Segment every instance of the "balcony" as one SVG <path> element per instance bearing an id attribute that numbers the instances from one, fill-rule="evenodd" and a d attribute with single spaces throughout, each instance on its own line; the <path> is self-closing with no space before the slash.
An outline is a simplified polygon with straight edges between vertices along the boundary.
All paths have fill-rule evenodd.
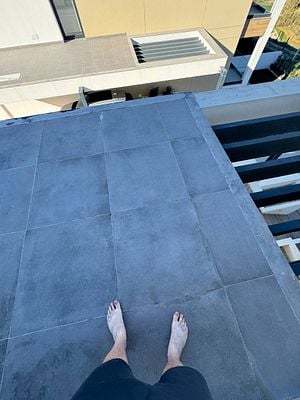
<path id="1" fill-rule="evenodd" d="M 243 160 L 249 156 L 258 157 L 299 148 L 300 82 L 296 80 L 193 94 L 179 94 L 117 104 L 112 104 L 27 119 L 0 122 L 0 290 L 0 398 L 7 400 L 40 399 L 70 399 L 80 384 L 99 363 L 111 345 L 105 318 L 107 305 L 115 296 L 122 300 L 129 337 L 129 360 L 136 377 L 150 383 L 157 381 L 165 361 L 170 315 L 177 309 L 185 314 L 189 322 L 190 336 L 184 355 L 184 363 L 200 370 L 208 381 L 214 400 L 297 399 L 300 394 L 300 286 L 297 264 L 290 264 L 273 238 L 280 233 L 300 229 L 299 223 L 268 227 L 257 207 L 266 206 L 275 200 L 299 200 L 299 186 L 289 185 L 282 191 L 271 191 L 250 195 L 243 182 L 262 179 L 281 171 L 285 173 L 299 171 L 300 160 L 292 157 L 285 164 L 282 159 L 256 164 L 255 171 L 234 168 L 229 158 Z"/>
<path id="2" fill-rule="evenodd" d="M 243 30 L 240 38 L 245 38 L 262 36 L 266 30 L 269 23 L 271 17 L 271 13 L 262 6 L 254 2 L 251 7 L 248 16 Z"/>
<path id="3" fill-rule="evenodd" d="M 98 37 L 91 39 L 80 39 L 66 43 L 58 43 L 35 46 L 28 48 L 5 49 L 0 52 L 0 67 L 2 76 L 0 76 L 0 104 L 15 103 L 29 101 L 33 99 L 45 102 L 49 99 L 56 102 L 58 97 L 78 95 L 78 87 L 83 86 L 93 90 L 109 90 L 113 88 L 123 88 L 134 87 L 138 85 L 162 84 L 172 81 L 217 75 L 226 64 L 228 57 L 218 44 L 205 30 L 201 28 L 197 30 L 130 38 L 126 34 Z M 138 45 L 139 49 L 135 52 L 134 45 Z M 207 89 L 213 90 L 215 86 Z M 190 90 L 185 87 L 184 91 Z"/>

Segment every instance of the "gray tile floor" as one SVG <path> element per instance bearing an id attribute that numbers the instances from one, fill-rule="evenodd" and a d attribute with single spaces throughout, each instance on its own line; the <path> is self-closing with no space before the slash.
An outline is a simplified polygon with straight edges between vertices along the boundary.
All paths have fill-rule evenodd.
<path id="1" fill-rule="evenodd" d="M 85 39 L 78 39 L 67 42 L 45 44 L 0 50 L 0 75 L 13 74 L 21 74 L 20 79 L 13 81 L 6 81 L 0 82 L 0 87 L 8 87 L 26 83 L 48 81 L 60 79 L 72 76 L 76 76 L 85 75 L 129 68 L 134 68 L 136 65 L 132 51 L 126 34 L 115 35 Z"/>
<path id="2" fill-rule="evenodd" d="M 129 335 L 128 352 L 131 365 L 137 377 L 151 383 L 157 380 L 164 366 L 171 314 L 177 309 L 185 313 L 190 327 L 190 337 L 183 356 L 184 363 L 198 369 L 205 375 L 215 400 L 257 400 L 268 399 L 289 400 L 300 396 L 300 324 L 280 284 L 293 276 L 285 273 L 287 264 L 277 256 L 275 275 L 267 254 L 269 250 L 275 260 L 277 248 L 260 225 L 252 226 L 248 216 L 256 212 L 252 203 L 245 205 L 243 188 L 233 189 L 229 161 L 217 145 L 212 149 L 214 133 L 198 111 L 196 118 L 189 96 L 177 96 L 93 108 L 91 112 L 81 111 L 34 118 L 29 122 L 18 123 L 0 129 L 0 257 L 0 400 L 51 399 L 70 399 L 80 384 L 100 362 L 112 343 L 106 324 L 105 315 L 107 305 L 115 296 L 121 300 Z M 299 293 L 295 291 L 294 301 Z"/>

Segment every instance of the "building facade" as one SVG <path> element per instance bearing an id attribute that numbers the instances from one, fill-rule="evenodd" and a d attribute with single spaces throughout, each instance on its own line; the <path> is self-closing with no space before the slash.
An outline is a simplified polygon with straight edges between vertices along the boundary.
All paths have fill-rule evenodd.
<path id="1" fill-rule="evenodd" d="M 241 37 L 258 36 L 263 35 L 268 23 L 268 14 L 252 19 L 252 0 L 247 0 L 220 2 L 216 0 L 130 0 L 40 0 L 6 1 L 0 4 L 0 106 L 0 115 L 2 119 L 70 108 L 79 100 L 79 87 L 86 91 L 109 91 L 101 97 L 105 100 L 112 101 L 144 97 L 181 91 L 206 91 L 222 87 L 233 54 Z"/>

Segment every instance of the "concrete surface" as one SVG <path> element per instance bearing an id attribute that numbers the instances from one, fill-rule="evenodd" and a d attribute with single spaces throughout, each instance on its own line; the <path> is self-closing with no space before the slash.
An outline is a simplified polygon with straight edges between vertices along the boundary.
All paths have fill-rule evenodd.
<path id="1" fill-rule="evenodd" d="M 129 339 L 128 348 L 130 363 L 137 377 L 151 383 L 158 379 L 164 366 L 171 314 L 177 309 L 185 313 L 190 327 L 190 337 L 183 355 L 183 362 L 200 370 L 206 378 L 215 400 L 260 400 L 265 399 L 290 400 L 300 396 L 300 326 L 299 322 L 300 296 L 299 285 L 260 215 L 240 181 L 208 123 L 202 114 L 193 95 L 170 96 L 7 122 L 0 125 L 1 160 L 0 183 L 0 348 L 1 400 L 40 399 L 70 399 L 81 383 L 100 362 L 112 343 L 106 324 L 105 312 L 110 301 L 117 296 L 122 301 Z"/>

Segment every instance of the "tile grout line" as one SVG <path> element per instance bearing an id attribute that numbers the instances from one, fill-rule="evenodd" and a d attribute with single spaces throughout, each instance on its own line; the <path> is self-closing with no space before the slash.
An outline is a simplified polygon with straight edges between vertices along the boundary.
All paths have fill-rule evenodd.
<path id="1" fill-rule="evenodd" d="M 187 195 L 187 200 L 188 198 L 191 202 L 191 197 L 186 180 L 185 179 L 181 168 L 177 157 L 175 153 L 173 145 L 173 141 L 176 141 L 176 139 L 174 140 L 169 139 L 168 142 L 171 148 L 172 153 L 174 157 L 175 161 L 181 177 L 182 177 L 183 183 L 184 183 Z M 160 117 L 160 118 L 165 134 L 167 137 L 168 139 L 168 131 L 162 115 L 157 104 L 154 104 L 155 108 L 157 111 Z M 183 99 L 185 100 L 186 95 Z M 186 140 L 184 139 L 180 138 L 182 139 L 180 140 Z"/>
<path id="2" fill-rule="evenodd" d="M 257 384 L 260 380 L 260 379 L 255 369 L 254 364 L 251 360 L 250 353 L 251 355 L 251 353 L 248 348 L 244 339 L 237 317 L 235 313 L 232 305 L 227 292 L 227 287 L 225 287 L 224 290 L 225 295 L 228 307 L 232 314 L 237 328 L 238 330 L 241 341 L 246 354 L 247 359 L 252 372 L 253 372 L 255 380 L 258 382 L 256 382 Z M 263 390 L 269 392 L 267 393 L 270 397 L 269 389 L 264 385 L 265 386 L 263 388 L 259 385 L 258 384 L 259 390 L 260 389 L 265 389 Z"/>
<path id="3" fill-rule="evenodd" d="M 18 166 L 20 167 L 15 167 L 5 168 L 0 170 L 0 176 L 3 173 L 7 172 L 5 171 L 10 171 L 19 170 L 25 168 L 35 167 L 35 164 L 27 164 L 29 165 Z"/>
<path id="4" fill-rule="evenodd" d="M 294 309 L 293 305 L 289 298 L 288 294 L 283 288 L 277 279 L 275 274 L 272 268 L 272 265 L 266 255 L 265 248 L 257 239 L 257 236 L 255 232 L 252 227 L 252 224 L 249 224 L 247 216 L 244 212 L 239 201 L 236 202 L 244 218 L 246 223 L 253 235 L 254 239 L 262 253 L 272 273 L 270 276 L 275 276 L 277 283 L 281 290 L 289 305 L 291 310 L 297 321 L 300 325 L 300 320 L 298 315 Z M 196 122 L 198 126 L 198 118 L 196 110 L 198 109 L 201 111 L 200 105 L 195 98 L 195 96 L 192 97 L 189 95 L 186 96 L 188 106 L 195 118 Z M 228 186 L 228 190 L 234 195 L 233 189 L 234 189 L 232 181 L 233 177 L 231 178 L 225 174 L 225 178 Z M 205 137 L 204 138 L 220 170 L 222 170 L 219 161 L 215 156 L 211 149 L 210 145 L 207 141 Z M 242 183 L 237 175 L 236 177 L 240 183 Z M 232 171 L 235 171 L 234 166 Z M 209 128 L 213 130 L 211 126 Z M 225 151 L 223 155 L 226 155 Z"/>
<path id="5" fill-rule="evenodd" d="M 161 112 L 159 108 L 155 102 L 154 105 L 153 103 L 155 109 L 159 116 L 159 118 L 161 122 L 164 132 L 164 136 L 166 137 L 167 140 L 165 141 L 169 143 L 171 142 L 171 140 L 168 135 L 168 130 L 165 123 Z"/>
<path id="6" fill-rule="evenodd" d="M 147 307 L 152 307 L 170 305 L 178 301 L 181 304 L 187 303 L 191 301 L 194 301 L 211 293 L 221 291 L 226 291 L 227 288 L 238 285 L 262 279 L 269 278 L 273 277 L 273 275 L 266 275 L 268 276 L 259 277 L 231 284 L 221 286 L 216 288 L 210 289 L 202 293 L 194 292 L 185 296 L 181 298 L 176 297 L 168 300 L 157 303 L 149 303 L 138 306 L 127 308 L 129 309 L 124 308 L 123 311 L 124 314 L 138 310 Z M 21 334 L 7 337 L 0 340 L 0 343 L 14 339 L 30 335 L 53 330 L 64 327 L 76 325 L 82 323 L 104 318 L 106 317 L 106 314 L 102 314 L 97 316 L 73 321 L 45 328 L 38 329 L 33 331 L 26 332 Z"/>
<path id="7" fill-rule="evenodd" d="M 108 195 L 109 208 L 110 212 L 110 224 L 112 237 L 112 241 L 114 260 L 114 268 L 116 276 L 116 282 L 117 298 L 119 298 L 119 290 L 118 273 L 116 259 L 115 246 L 115 242 L 113 224 L 113 220 L 111 206 L 109 183 L 107 169 L 107 153 L 105 152 L 103 153 L 104 159 L 104 165 L 106 177 L 106 183 Z M 101 112 L 98 116 L 100 120 L 100 130 L 102 133 L 102 138 L 103 148 L 105 151 L 105 142 L 103 124 L 103 117 Z"/>
<path id="8" fill-rule="evenodd" d="M 215 261 L 214 258 L 209 242 L 206 236 L 201 227 L 201 225 L 198 213 L 194 203 L 195 202 L 191 200 L 192 206 L 197 218 L 199 229 L 203 240 L 203 244 L 210 261 L 213 266 L 218 278 L 219 278 L 219 282 L 221 283 L 221 287 L 223 288 L 225 287 L 221 274 Z"/>
<path id="9" fill-rule="evenodd" d="M 46 228 L 53 227 L 60 225 L 71 223 L 79 221 L 84 221 L 88 219 L 92 219 L 101 218 L 107 216 L 108 216 L 112 213 L 108 212 L 106 213 L 93 215 L 89 216 L 85 216 L 80 218 L 76 218 L 69 220 L 67 220 L 51 224 L 42 225 L 33 227 L 27 230 L 28 231 L 29 231 Z"/>
<path id="10" fill-rule="evenodd" d="M 208 241 L 201 228 L 199 217 L 194 203 L 193 200 L 194 197 L 198 197 L 199 196 L 195 196 L 192 198 L 189 192 L 188 188 L 187 183 L 184 177 L 178 160 L 173 147 L 171 143 L 171 145 L 172 151 L 175 157 L 176 162 L 179 169 L 185 185 L 189 197 L 188 198 L 194 211 L 195 212 L 199 228 L 199 230 L 203 240 L 205 241 L 204 246 L 206 252 L 209 258 L 209 259 L 213 265 L 214 269 L 218 276 L 221 284 L 223 287 L 223 282 L 219 271 L 214 261 L 210 247 Z"/>
<path id="11" fill-rule="evenodd" d="M 273 271 L 272 264 L 267 256 L 266 247 L 262 245 L 258 239 L 258 236 L 254 230 L 252 224 L 250 223 L 249 222 L 247 213 L 245 213 L 243 207 L 241 207 L 240 201 L 236 201 L 237 204 L 249 229 L 253 236 L 256 243 L 262 254 L 268 265 L 270 270 L 273 273 L 269 276 L 274 276 L 279 287 L 289 306 L 295 318 L 299 325 L 300 327 L 300 320 L 298 315 L 294 309 L 294 307 L 290 300 L 288 295 L 285 291 L 276 277 L 277 274 Z M 234 195 L 234 193 L 232 189 L 230 183 L 229 185 L 230 190 L 233 195 Z"/>
<path id="12" fill-rule="evenodd" d="M 97 320 L 99 319 L 106 318 L 106 315 L 101 315 L 93 317 L 92 317 L 80 320 L 70 322 L 61 324 L 59 325 L 53 326 L 46 328 L 42 328 L 37 330 L 31 331 L 26 332 L 18 335 L 12 336 L 6 339 L 8 341 L 28 336 L 36 334 L 50 331 L 70 326 L 77 325 L 91 321 Z"/>
<path id="13" fill-rule="evenodd" d="M 103 156 L 106 154 L 115 153 L 123 151 L 139 149 L 141 148 L 160 145 L 161 144 L 172 143 L 178 141 L 183 141 L 195 138 L 200 138 L 197 134 L 196 136 L 191 136 L 187 138 L 182 137 L 174 138 L 168 138 L 168 137 L 164 140 L 148 144 L 143 144 L 124 148 L 116 150 L 111 150 L 109 151 L 104 148 L 107 147 L 103 144 L 104 151 L 88 154 L 84 154 L 76 156 L 65 157 L 63 158 L 53 159 L 41 161 L 40 162 L 38 158 L 38 165 L 41 165 L 53 163 L 59 163 L 63 162 L 68 161 L 91 158 L 99 156 Z M 0 174 L 7 171 L 16 170 L 24 168 L 35 167 L 35 164 L 30 164 L 17 167 L 13 167 L 7 168 L 0 170 Z M 162 123 L 164 127 L 164 123 L 162 122 Z M 103 142 L 104 144 L 104 139 Z"/>
<path id="14" fill-rule="evenodd" d="M 289 298 L 289 297 L 285 291 L 276 277 L 277 274 L 273 271 L 272 264 L 269 260 L 266 253 L 266 249 L 260 242 L 257 237 L 258 236 L 252 228 L 252 224 L 249 224 L 247 215 L 244 211 L 240 204 L 240 202 L 236 201 L 241 212 L 245 220 L 247 225 L 248 225 L 251 232 L 254 237 L 254 239 L 262 253 L 269 267 L 272 272 L 272 275 L 275 276 L 276 281 L 279 287 L 289 306 L 295 318 L 299 325 L 300 327 L 300 320 L 298 315 L 294 309 L 294 307 Z"/>
<path id="15" fill-rule="evenodd" d="M 14 302 L 11 313 L 9 332 L 8 337 L 7 339 L 10 338 L 12 329 L 12 321 L 15 308 L 15 303 L 17 295 L 17 291 L 18 287 L 20 272 L 23 259 L 26 234 L 28 227 L 30 213 L 33 196 L 33 194 L 35 183 L 37 171 L 38 161 L 41 145 L 43 132 L 44 132 L 44 124 L 43 124 L 41 132 L 39 145 L 36 160 L 34 173 L 32 183 L 31 193 L 29 202 L 28 207 L 26 225 L 23 234 L 23 240 L 20 257 L 18 272 L 16 282 L 15 294 L 14 298 Z M 8 347 L 9 341 L 7 340 L 7 344 L 5 353 L 4 362 L 1 379 L 0 386 L 0 395 L 1 395 L 4 378 L 5 371 L 6 367 L 6 360 L 8 352 Z"/>
<path id="16" fill-rule="evenodd" d="M 188 190 L 187 184 L 184 178 L 185 177 L 183 177 L 189 196 L 194 212 L 195 212 L 198 223 L 199 228 L 202 238 L 204 242 L 204 247 L 209 258 L 211 262 L 218 277 L 222 287 L 224 287 L 224 283 L 222 279 L 222 277 L 216 264 L 213 256 L 212 251 L 209 245 L 209 242 L 201 227 L 199 216 L 196 209 L 193 199 L 201 196 L 201 194 L 196 196 L 191 197 L 191 196 Z M 188 108 L 192 118 L 195 120 L 194 115 L 192 111 L 189 106 L 189 104 L 187 100 L 187 96 L 185 96 L 184 100 Z M 182 175 L 183 176 L 180 166 L 173 147 L 171 143 L 172 150 L 175 156 L 175 158 L 179 168 Z M 202 138 L 202 136 L 200 128 L 196 120 L 196 124 L 200 134 Z M 202 196 L 206 194 L 211 194 L 209 193 L 204 193 Z M 221 192 L 223 191 L 225 190 L 221 190 Z"/>
<path id="17" fill-rule="evenodd" d="M 263 279 L 268 278 L 274 277 L 274 274 L 272 273 L 267 275 L 261 276 L 260 276 L 253 278 L 246 279 L 239 282 L 231 283 L 232 284 L 227 284 L 223 286 L 224 288 L 225 289 L 242 284 L 246 283 Z"/>
<path id="18" fill-rule="evenodd" d="M 0 121 L 0 128 L 10 128 L 8 127 L 23 125 L 32 123 L 36 123 L 60 119 L 69 118 L 73 116 L 77 116 L 80 117 L 86 115 L 91 114 L 118 109 L 137 107 L 143 105 L 160 103 L 171 102 L 177 101 L 183 99 L 187 95 L 186 92 L 179 92 L 173 95 L 173 97 L 176 96 L 176 99 L 169 99 L 168 96 L 160 96 L 155 99 L 151 98 L 139 99 L 132 100 L 136 103 L 134 104 L 127 104 L 131 102 L 120 102 L 96 106 L 97 107 L 87 107 L 80 109 L 73 110 L 69 110 L 64 112 L 59 111 L 55 111 L 47 114 L 35 115 L 28 117 L 24 122 L 23 117 L 15 118 L 16 123 L 10 124 L 8 122 Z M 141 104 L 137 104 L 137 102 L 141 102 Z M 4 120 L 7 121 L 12 121 L 10 120 Z"/>
<path id="19" fill-rule="evenodd" d="M 220 164 L 219 159 L 216 158 L 215 153 L 211 147 L 210 143 L 208 142 L 206 137 L 202 134 L 201 128 L 199 120 L 199 111 L 202 112 L 200 105 L 199 105 L 193 95 L 193 98 L 187 96 L 186 101 L 188 107 L 189 107 L 191 114 L 192 114 L 201 134 L 201 135 L 205 142 L 213 158 L 214 159 L 219 170 L 223 175 L 224 177 L 229 190 L 230 190 L 228 179 L 228 177 L 225 173 L 221 172 L 224 170 Z M 208 125 L 208 128 L 212 130 L 214 132 L 212 127 L 209 124 L 204 114 L 203 115 L 203 116 Z M 225 150 L 224 153 L 226 155 Z"/>
<path id="20" fill-rule="evenodd" d="M 100 218 L 103 217 L 116 214 L 123 213 L 143 208 L 149 208 L 158 206 L 164 204 L 170 204 L 185 200 L 192 200 L 204 196 L 216 193 L 221 193 L 227 191 L 231 191 L 228 189 L 224 189 L 206 193 L 201 193 L 194 196 L 193 197 L 188 194 L 186 197 L 182 197 L 172 200 L 164 201 L 160 201 L 146 205 L 140 206 L 134 208 L 130 208 L 118 211 L 92 215 L 80 217 L 68 220 L 61 221 L 56 223 L 34 226 L 26 230 L 28 231 L 56 226 L 70 223 L 88 219 Z M 2 236 L 25 232 L 24 228 L 20 230 L 0 233 L 0 237 Z"/>
<path id="21" fill-rule="evenodd" d="M 125 314 L 139 310 L 145 307 L 155 307 L 159 306 L 170 305 L 175 302 L 179 302 L 181 304 L 193 301 L 210 293 L 223 290 L 222 286 L 217 288 L 208 290 L 203 293 L 193 293 L 189 295 L 185 296 L 187 298 L 174 298 L 164 302 L 156 303 L 150 303 L 144 304 L 140 306 L 132 307 L 127 309 L 123 309 L 123 313 Z M 42 328 L 37 330 L 27 332 L 17 335 L 11 336 L 7 338 L 1 339 L 0 342 L 8 341 L 19 338 L 27 336 L 44 332 L 51 331 L 57 329 L 75 325 L 83 323 L 100 319 L 105 319 L 107 314 L 102 314 L 104 315 L 100 315 L 70 322 L 57 325 L 46 328 Z"/>

